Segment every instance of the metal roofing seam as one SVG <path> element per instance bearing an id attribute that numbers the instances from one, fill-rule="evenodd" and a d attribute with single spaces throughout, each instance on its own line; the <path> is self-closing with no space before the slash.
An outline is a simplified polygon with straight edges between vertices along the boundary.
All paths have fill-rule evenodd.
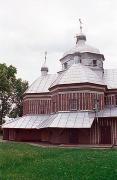
<path id="1" fill-rule="evenodd" d="M 57 124 L 57 128 L 62 117 L 62 113 Z"/>
<path id="2" fill-rule="evenodd" d="M 76 117 L 74 122 L 74 126 L 72 127 L 75 127 L 76 121 L 78 116 L 78 112 L 76 115 Z"/>
<path id="3" fill-rule="evenodd" d="M 2 128 L 28 128 L 32 129 L 36 128 L 36 129 L 52 127 L 59 128 L 90 128 L 94 119 L 95 115 L 94 113 L 86 112 L 70 112 L 66 113 L 61 112 L 56 114 L 50 115 L 30 115 L 24 116 L 15 120 L 3 124 Z M 98 112 L 98 117 L 117 117 L 117 107 L 113 108 L 107 108 L 102 111 Z M 61 124 L 60 122 L 61 120 Z M 73 124 L 72 122 L 73 120 Z M 62 123 L 63 122 L 65 123 Z"/>

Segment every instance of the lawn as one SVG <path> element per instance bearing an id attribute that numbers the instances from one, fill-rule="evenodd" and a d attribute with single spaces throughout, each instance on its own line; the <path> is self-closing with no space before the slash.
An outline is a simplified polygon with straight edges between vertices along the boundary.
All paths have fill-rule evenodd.
<path id="1" fill-rule="evenodd" d="M 43 148 L 35 147 L 30 145 L 17 143 L 7 143 L 0 143 L 0 180 L 117 180 L 117 150 L 104 150 L 72 149 L 49 148 Z"/>

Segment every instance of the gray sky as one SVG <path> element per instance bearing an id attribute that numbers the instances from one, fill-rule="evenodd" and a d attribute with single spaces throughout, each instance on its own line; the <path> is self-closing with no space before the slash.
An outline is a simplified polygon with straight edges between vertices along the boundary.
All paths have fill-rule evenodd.
<path id="1" fill-rule="evenodd" d="M 83 31 L 87 37 L 87 43 L 95 47 L 100 49 L 101 53 L 105 54 L 105 59 L 104 68 L 117 68 L 117 0 L 0 0 L 0 63 L 4 62 L 8 65 L 12 64 L 17 68 L 18 72 L 18 76 L 25 80 L 31 82 L 40 75 L 40 68 L 43 63 L 44 59 L 44 52 L 48 51 L 47 63 L 49 68 L 50 73 L 55 73 L 60 70 L 61 66 L 59 60 L 64 52 L 72 48 L 75 44 L 75 40 L 74 36 L 79 32 L 79 24 L 78 19 L 81 18 L 84 24 L 83 27 Z"/>

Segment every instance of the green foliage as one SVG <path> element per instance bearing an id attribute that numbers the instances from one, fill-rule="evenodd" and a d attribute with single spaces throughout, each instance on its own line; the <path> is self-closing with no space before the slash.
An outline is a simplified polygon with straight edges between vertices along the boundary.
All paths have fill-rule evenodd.
<path id="1" fill-rule="evenodd" d="M 8 66 L 5 64 L 0 64 L 0 124 L 2 124 L 3 120 L 3 119 L 6 115 L 13 114 L 14 111 L 16 116 L 20 114 L 21 114 L 22 110 L 22 96 L 24 92 L 28 86 L 28 82 L 24 81 L 21 80 L 16 78 L 17 71 L 15 67 L 11 65 L 9 66 Z M 15 110 L 13 109 L 12 111 L 12 105 L 15 104 Z"/>
<path id="2" fill-rule="evenodd" d="M 81 149 L 47 148 L 41 148 L 19 143 L 0 143 L 0 179 L 7 180 L 12 180 L 10 179 L 17 180 L 21 179 L 34 180 L 109 180 L 113 180 L 117 179 L 117 150 L 107 149 L 109 150 L 95 150 Z"/>
<path id="3" fill-rule="evenodd" d="M 0 124 L 2 124 L 2 120 L 9 111 L 12 103 L 13 101 L 12 102 L 13 90 L 14 86 L 15 76 L 17 72 L 16 68 L 12 66 L 13 65 L 8 66 L 5 64 L 0 64 Z"/>
<path id="4" fill-rule="evenodd" d="M 28 82 L 26 81 L 22 81 L 22 79 L 18 78 L 20 79 L 16 79 L 14 83 L 15 87 L 14 88 L 14 100 L 15 106 L 10 113 L 9 116 L 10 117 L 14 118 L 18 116 L 21 117 L 23 113 L 23 94 L 26 90 L 28 87 Z"/>
<path id="5" fill-rule="evenodd" d="M 0 92 L 10 94 L 12 90 L 14 81 L 15 80 L 15 76 L 17 72 L 16 68 L 12 66 L 13 65 L 8 66 L 5 64 L 0 64 Z"/>

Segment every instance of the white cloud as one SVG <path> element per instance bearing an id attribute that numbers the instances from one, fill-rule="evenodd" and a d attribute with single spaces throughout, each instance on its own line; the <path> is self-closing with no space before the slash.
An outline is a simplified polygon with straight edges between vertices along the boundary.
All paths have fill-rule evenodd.
<path id="1" fill-rule="evenodd" d="M 117 10 L 116 12 L 117 2 L 114 0 L 97 0 L 99 1 L 93 0 L 41 0 L 0 0 L 0 63 L 5 62 L 8 64 L 12 64 L 18 68 L 18 74 L 21 78 L 29 80 L 30 82 L 36 78 L 40 75 L 40 69 L 44 59 L 44 51 L 47 50 L 48 54 L 47 62 L 51 73 L 54 73 L 60 69 L 60 64 L 59 60 L 64 52 L 71 48 L 75 45 L 75 41 L 74 36 L 79 30 L 78 17 L 82 18 L 84 23 L 84 28 L 83 30 L 87 37 L 88 44 L 94 45 L 95 47 L 99 48 L 106 58 L 105 63 L 105 68 L 117 68 L 116 58 L 117 54 L 116 48 L 117 44 Z"/>

